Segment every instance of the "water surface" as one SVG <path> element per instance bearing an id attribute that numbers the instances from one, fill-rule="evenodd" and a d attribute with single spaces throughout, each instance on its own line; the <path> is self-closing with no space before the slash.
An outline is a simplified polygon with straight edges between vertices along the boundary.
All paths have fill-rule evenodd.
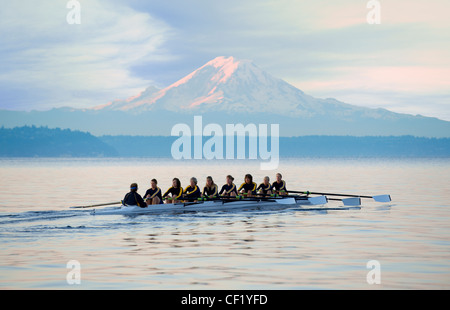
<path id="1" fill-rule="evenodd" d="M 450 264 L 449 187 L 450 159 L 327 159 L 283 159 L 277 171 L 261 171 L 257 161 L 178 161 L 160 159 L 0 159 L 0 288 L 123 289 L 413 289 L 450 289 Z M 390 194 L 394 201 L 389 204 L 377 203 L 369 199 L 365 200 L 361 209 L 317 211 L 285 210 L 218 212 L 170 215 L 112 216 L 91 216 L 88 211 L 68 208 L 72 206 L 120 201 L 133 181 L 139 183 L 139 193 L 145 193 L 151 178 L 157 178 L 161 189 L 168 189 L 173 177 L 179 177 L 184 187 L 191 176 L 196 176 L 203 187 L 205 177 L 210 175 L 222 186 L 228 173 L 234 175 L 239 186 L 245 173 L 252 173 L 258 184 L 266 174 L 273 180 L 278 171 L 282 173 L 289 189 L 368 195 Z M 81 285 L 69 285 L 65 279 L 69 270 L 66 265 L 69 260 L 77 260 L 81 266 Z M 368 285 L 366 277 L 369 270 L 366 265 L 369 260 L 378 260 L 381 267 L 381 285 Z M 342 202 L 332 201 L 327 207 L 341 207 Z"/>

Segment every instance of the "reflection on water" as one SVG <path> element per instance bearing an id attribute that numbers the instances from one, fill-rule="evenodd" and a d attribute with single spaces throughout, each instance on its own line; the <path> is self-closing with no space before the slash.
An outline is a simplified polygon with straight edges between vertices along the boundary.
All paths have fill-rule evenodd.
<path id="1" fill-rule="evenodd" d="M 170 215 L 118 216 L 91 216 L 88 212 L 66 208 L 73 205 L 93 204 L 121 200 L 131 182 L 139 182 L 140 192 L 144 192 L 151 178 L 157 178 L 162 190 L 169 186 L 172 178 L 177 175 L 185 186 L 191 176 L 197 176 L 202 187 L 206 176 L 212 175 L 217 184 L 223 184 L 226 174 L 232 174 L 238 184 L 245 173 L 252 173 L 258 184 L 267 173 L 273 180 L 275 172 L 260 171 L 258 162 L 178 162 L 166 160 L 77 160 L 0 160 L 0 203 L 0 288 L 73 288 L 66 283 L 66 262 L 77 259 L 81 265 L 81 288 L 220 289 L 247 289 L 350 288 L 365 289 L 388 288 L 450 288 L 450 236 L 448 198 L 450 160 L 359 160 L 293 159 L 280 162 L 280 170 L 290 189 L 369 195 L 390 193 L 394 202 L 384 205 L 365 199 L 361 209 L 302 211 L 294 208 L 278 211 L 220 212 Z M 366 262 L 377 259 L 381 265 L 381 286 L 369 285 L 366 280 L 367 271 Z M 328 204 L 331 209 L 343 205 L 334 201 Z"/>

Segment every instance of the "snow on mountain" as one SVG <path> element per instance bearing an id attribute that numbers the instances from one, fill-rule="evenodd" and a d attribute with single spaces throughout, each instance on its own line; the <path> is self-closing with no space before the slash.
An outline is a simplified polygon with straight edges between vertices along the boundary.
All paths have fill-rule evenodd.
<path id="1" fill-rule="evenodd" d="M 354 136 L 373 135 L 408 135 L 434 137 L 450 137 L 450 122 L 433 118 L 396 113 L 383 109 L 373 109 L 346 104 L 334 99 L 319 99 L 308 95 L 284 81 L 274 77 L 257 67 L 253 62 L 246 60 L 238 60 L 232 57 L 217 57 L 178 81 L 163 89 L 150 86 L 139 94 L 124 100 L 116 100 L 91 109 L 58 108 L 47 111 L 34 111 L 28 112 L 0 110 L 0 122 L 3 126 L 10 127 L 29 125 L 57 127 L 85 131 L 98 135 L 154 135 L 169 136 L 174 124 L 193 122 L 193 115 L 202 115 L 207 123 L 214 123 L 223 126 L 230 123 L 280 124 L 280 136 L 328 135 L 350 135 Z"/>
<path id="2" fill-rule="evenodd" d="M 131 110 L 135 108 L 143 105 L 147 103 L 151 99 L 153 95 L 160 91 L 160 89 L 154 86 L 149 86 L 146 90 L 135 96 L 129 98 L 125 100 L 116 100 L 103 105 L 97 106 L 92 109 L 95 110 L 119 110 L 124 111 Z"/>
<path id="3" fill-rule="evenodd" d="M 265 112 L 283 115 L 296 115 L 305 117 L 329 113 L 330 109 L 336 113 L 343 114 L 356 110 L 364 109 L 339 102 L 333 99 L 317 99 L 310 96 L 284 81 L 274 77 L 262 70 L 249 60 L 238 60 L 233 57 L 225 57 L 221 56 L 212 60 L 183 78 L 163 89 L 158 89 L 154 87 L 150 87 L 136 96 L 123 100 L 118 100 L 95 109 L 102 109 L 140 112 L 152 110 L 165 110 L 177 112 L 186 112 L 190 113 L 224 111 L 229 113 L 242 112 Z"/>
<path id="4" fill-rule="evenodd" d="M 233 57 L 220 56 L 208 62 L 188 75 L 162 90 L 151 86 L 139 94 L 124 100 L 117 100 L 93 109 L 100 111 L 120 111 L 138 114 L 150 111 L 156 111 L 183 114 L 205 114 L 216 115 L 216 118 L 231 114 L 238 115 L 267 115 L 294 118 L 298 120 L 311 120 L 315 119 L 321 121 L 330 120 L 352 124 L 359 122 L 366 124 L 373 121 L 382 120 L 393 122 L 400 120 L 411 120 L 416 117 L 411 115 L 395 113 L 381 108 L 375 109 L 347 104 L 331 98 L 323 99 L 315 98 L 306 94 L 302 91 L 281 79 L 272 76 L 258 67 L 251 60 L 239 60 Z"/>

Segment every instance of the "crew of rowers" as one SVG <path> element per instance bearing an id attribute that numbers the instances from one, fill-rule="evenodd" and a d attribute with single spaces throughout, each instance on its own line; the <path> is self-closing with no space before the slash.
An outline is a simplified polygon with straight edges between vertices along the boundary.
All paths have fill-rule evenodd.
<path id="1" fill-rule="evenodd" d="M 263 182 L 258 186 L 253 180 L 252 175 L 246 174 L 243 182 L 239 188 L 233 183 L 234 179 L 230 174 L 226 178 L 226 182 L 219 191 L 211 176 L 206 177 L 206 184 L 201 193 L 197 184 L 197 180 L 194 176 L 190 180 L 190 185 L 183 190 L 180 180 L 177 178 L 172 179 L 172 185 L 163 195 L 161 190 L 157 185 L 157 179 L 151 179 L 151 186 L 144 195 L 144 198 L 137 193 L 138 185 L 135 183 L 131 184 L 129 193 L 127 193 L 123 201 L 123 205 L 137 205 L 143 207 L 150 205 L 169 203 L 176 203 L 182 201 L 194 201 L 200 198 L 229 197 L 236 197 L 242 195 L 249 197 L 260 195 L 287 195 L 286 184 L 280 173 L 276 173 L 276 181 L 271 184 L 268 176 L 264 177 Z"/>

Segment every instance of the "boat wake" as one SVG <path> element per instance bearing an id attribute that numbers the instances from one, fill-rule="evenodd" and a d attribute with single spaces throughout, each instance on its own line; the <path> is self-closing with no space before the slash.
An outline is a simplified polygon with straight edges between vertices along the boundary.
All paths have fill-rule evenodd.
<path id="1" fill-rule="evenodd" d="M 361 206 L 347 207 L 324 207 L 326 206 L 308 207 L 304 206 L 287 208 L 279 208 L 279 206 L 274 206 L 273 208 L 267 207 L 255 209 L 223 210 L 203 210 L 199 209 L 193 210 L 174 210 L 173 212 L 163 213 L 167 216 L 174 216 L 184 214 L 196 215 L 200 217 L 210 217 L 215 214 L 226 213 L 228 214 L 233 213 L 246 213 L 250 212 L 255 214 L 268 214 L 288 211 L 303 212 L 322 212 L 333 211 L 356 210 L 360 210 Z M 27 223 L 43 221 L 53 221 L 89 215 L 93 213 L 93 210 L 89 210 L 59 210 L 37 211 L 30 211 L 5 214 L 0 214 L 0 225 Z M 162 214 L 143 212 L 145 213 L 117 213 L 116 215 L 123 217 L 152 216 L 161 216 Z M 100 209 L 104 212 L 97 212 L 96 215 L 109 214 L 114 212 L 120 209 L 119 207 L 110 207 Z"/>
<path id="2" fill-rule="evenodd" d="M 353 207 L 305 206 L 294 206 L 282 208 L 279 204 L 271 207 L 267 205 L 260 208 L 214 210 L 202 209 L 180 211 L 175 209 L 173 212 L 155 213 L 138 213 L 124 214 L 118 213 L 113 216 L 108 212 L 104 215 L 100 212 L 91 217 L 92 210 L 64 210 L 30 211 L 6 214 L 0 214 L 0 237 L 7 238 L 25 236 L 29 236 L 33 239 L 43 234 L 57 234 L 70 231 L 85 232 L 91 232 L 99 230 L 109 230 L 137 225 L 147 225 L 150 223 L 157 223 L 159 224 L 177 221 L 181 222 L 200 221 L 226 217 L 227 219 L 252 216 L 253 217 L 261 216 L 266 217 L 276 214 L 289 212 L 296 213 L 309 213 L 326 214 L 329 212 L 351 210 L 360 210 L 362 207 Z M 100 209 L 104 211 L 111 211 L 113 215 L 115 211 L 120 210 L 120 207 L 108 207 Z"/>
<path id="3" fill-rule="evenodd" d="M 86 211 L 65 211 L 67 210 L 61 211 L 55 211 L 52 210 L 48 211 L 29 211 L 16 213 L 6 214 L 0 214 L 0 225 L 15 224 L 26 222 L 47 221 L 52 221 L 67 218 L 76 217 L 81 215 L 85 215 L 90 214 Z"/>

